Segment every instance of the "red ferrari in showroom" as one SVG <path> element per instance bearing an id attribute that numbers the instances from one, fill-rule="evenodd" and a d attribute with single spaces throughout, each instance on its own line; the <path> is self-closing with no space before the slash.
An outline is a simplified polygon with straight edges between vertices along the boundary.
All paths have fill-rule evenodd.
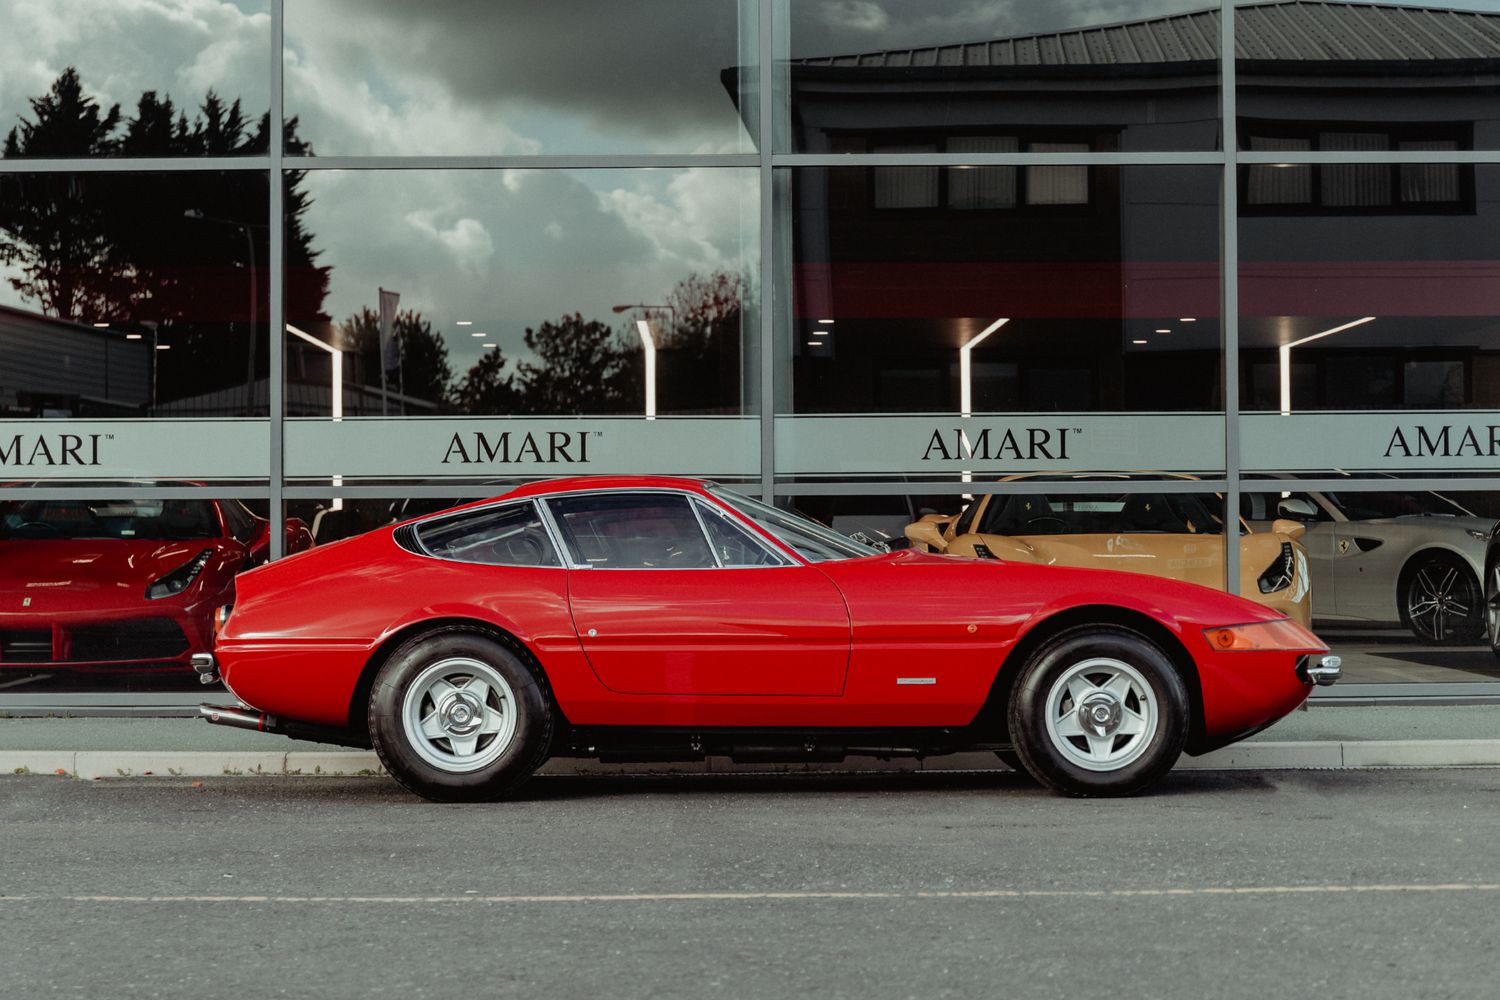
<path id="1" fill-rule="evenodd" d="M 1076 795 L 1121 795 L 1141 790 L 1169 770 L 1182 752 L 1203 753 L 1266 727 L 1338 676 L 1338 661 L 1312 632 L 1263 605 L 1192 584 L 1142 575 L 876 549 L 710 482 L 614 476 L 534 483 L 496 498 L 380 529 L 255 569 L 239 577 L 238 598 L 209 653 L 194 658 L 204 681 L 222 679 L 240 706 L 201 706 L 209 722 L 375 749 L 390 774 L 415 793 L 440 801 L 504 798 L 550 756 L 613 761 L 693 760 L 720 753 L 741 761 L 837 761 L 850 754 L 919 756 L 992 749 L 1052 788 Z"/>
<path id="2" fill-rule="evenodd" d="M 269 523 L 234 500 L 175 499 L 159 500 L 53 500 L 0 501 L 0 672 L 37 671 L 152 673 L 179 671 L 191 678 L 191 654 L 211 649 L 215 611 L 234 600 L 236 573 L 265 561 L 269 550 Z M 287 550 L 298 551 L 311 546 L 311 535 L 301 521 L 287 522 Z"/>

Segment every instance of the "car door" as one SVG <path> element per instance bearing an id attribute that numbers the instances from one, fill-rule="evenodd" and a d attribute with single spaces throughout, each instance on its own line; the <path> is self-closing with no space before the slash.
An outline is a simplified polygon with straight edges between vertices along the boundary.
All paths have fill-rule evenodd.
<path id="1" fill-rule="evenodd" d="M 668 490 L 579 494 L 549 499 L 546 503 L 569 552 L 569 597 L 574 623 L 590 665 L 602 683 L 614 691 L 630 694 L 724 696 L 836 696 L 842 693 L 849 656 L 851 630 L 846 606 L 838 589 L 815 568 L 774 552 L 712 506 Z"/>

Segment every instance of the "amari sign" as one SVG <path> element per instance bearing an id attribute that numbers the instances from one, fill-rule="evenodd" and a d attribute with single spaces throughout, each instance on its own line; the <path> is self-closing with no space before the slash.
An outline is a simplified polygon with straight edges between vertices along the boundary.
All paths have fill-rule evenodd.
<path id="1" fill-rule="evenodd" d="M 129 420 L 36 420 L 0 422 L 0 478 L 44 481 L 145 479 L 202 481 L 263 479 L 269 475 L 269 422 L 263 419 Z"/>
<path id="2" fill-rule="evenodd" d="M 778 471 L 808 476 L 821 475 L 835 477 L 869 474 L 993 476 L 1020 472 L 1149 471 L 1213 473 L 1223 468 L 1223 417 L 1218 414 L 1198 413 L 1169 415 L 1094 413 L 1090 414 L 884 416 L 880 415 L 780 417 L 776 421 Z"/>
<path id="3" fill-rule="evenodd" d="M 667 417 L 531 418 L 408 418 L 293 419 L 286 422 L 286 472 L 289 479 L 381 479 L 504 478 L 579 474 L 648 473 L 741 477 L 759 474 L 759 423 L 754 417 L 671 418 Z"/>
<path id="4" fill-rule="evenodd" d="M 1419 471 L 1496 470 L 1500 463 L 1500 414 L 1450 411 L 1424 412 L 1381 412 L 1282 414 L 1247 414 L 1241 420 L 1243 466 L 1247 472 L 1383 471 Z"/>

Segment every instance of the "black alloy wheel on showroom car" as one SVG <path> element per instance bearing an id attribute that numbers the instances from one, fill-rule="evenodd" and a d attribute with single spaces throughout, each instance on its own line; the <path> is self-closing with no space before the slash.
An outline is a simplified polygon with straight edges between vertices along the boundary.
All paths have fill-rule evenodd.
<path id="1" fill-rule="evenodd" d="M 1009 706 L 1009 731 L 1021 764 L 1037 781 L 1070 795 L 1113 796 L 1133 794 L 1169 771 L 1182 752 L 1188 732 L 1189 701 L 1184 681 L 1166 653 L 1146 636 L 1121 626 L 1086 626 L 1063 632 L 1040 647 L 1024 664 Z"/>
<path id="2" fill-rule="evenodd" d="M 1445 645 L 1472 643 L 1479 640 L 1485 629 L 1485 614 L 1479 583 L 1470 567 L 1461 557 L 1445 551 L 1427 551 L 1413 558 L 1402 572 L 1398 586 L 1398 595 L 1402 623 L 1424 642 Z"/>
<path id="3" fill-rule="evenodd" d="M 1485 621 L 1487 637 L 1492 652 L 1500 659 L 1500 525 L 1491 532 L 1486 551 L 1485 564 Z"/>

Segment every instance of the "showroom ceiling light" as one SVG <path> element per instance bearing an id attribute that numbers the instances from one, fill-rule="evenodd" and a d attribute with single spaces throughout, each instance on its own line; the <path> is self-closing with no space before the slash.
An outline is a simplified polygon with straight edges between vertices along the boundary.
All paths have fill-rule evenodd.
<path id="1" fill-rule="evenodd" d="M 157 344 L 155 349 L 159 351 L 163 351 L 170 350 L 172 346 L 165 344 Z"/>
<path id="2" fill-rule="evenodd" d="M 961 397 L 960 406 L 961 416 L 968 417 L 972 415 L 972 385 L 971 352 L 980 343 L 1009 322 L 1009 318 L 999 318 L 960 347 L 959 351 L 960 363 Z"/>
<path id="3" fill-rule="evenodd" d="M 141 340 L 144 335 L 137 333 L 126 334 L 126 340 Z"/>
<path id="4" fill-rule="evenodd" d="M 1283 344 L 1278 348 L 1280 411 L 1282 415 L 1291 415 L 1291 386 L 1290 357 L 1292 348 L 1366 324 L 1376 319 L 1376 316 L 1368 316 Z"/>
<path id="5" fill-rule="evenodd" d="M 455 325 L 462 326 L 471 326 L 474 322 L 470 320 L 457 320 Z"/>
<path id="6" fill-rule="evenodd" d="M 1134 339 L 1130 342 L 1135 345 L 1144 345 L 1149 342 L 1145 339 Z"/>
<path id="7" fill-rule="evenodd" d="M 1158 334 L 1168 334 L 1171 332 L 1170 328 L 1157 328 L 1154 332 Z"/>
<path id="8" fill-rule="evenodd" d="M 95 328 L 108 328 L 110 324 L 107 322 L 96 322 L 92 324 Z"/>
<path id="9" fill-rule="evenodd" d="M 1193 317 L 1180 317 L 1178 322 L 1188 323 L 1197 321 L 1197 319 Z"/>
<path id="10" fill-rule="evenodd" d="M 817 322 L 821 325 L 833 325 L 836 321 L 833 319 L 819 319 Z"/>

